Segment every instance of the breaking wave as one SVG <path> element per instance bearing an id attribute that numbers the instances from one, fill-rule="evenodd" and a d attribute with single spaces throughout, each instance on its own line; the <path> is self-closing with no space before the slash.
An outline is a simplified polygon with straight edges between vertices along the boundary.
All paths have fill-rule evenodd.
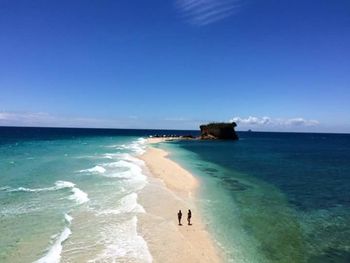
<path id="1" fill-rule="evenodd" d="M 146 145 L 146 141 L 148 141 L 144 138 L 140 138 L 134 141 L 129 144 L 112 145 L 107 147 L 109 147 L 114 148 L 120 150 L 129 150 L 139 155 L 143 154 L 145 151 Z"/>
<path id="2" fill-rule="evenodd" d="M 79 189 L 80 188 L 73 187 L 72 190 L 73 194 L 69 197 L 69 199 L 74 200 L 75 200 L 77 204 L 82 204 L 88 202 L 89 200 L 87 193 L 86 193 Z"/>
<path id="3" fill-rule="evenodd" d="M 134 213 L 145 213 L 145 209 L 139 204 L 138 205 L 137 200 L 138 196 L 137 193 L 132 193 L 128 195 L 123 197 L 119 202 L 119 207 L 118 205 L 117 209 L 109 209 L 96 213 L 99 215 L 114 214 L 129 213 L 133 212 Z"/>
<path id="4" fill-rule="evenodd" d="M 72 232 L 68 226 L 66 226 L 60 234 L 55 235 L 55 240 L 53 244 L 48 250 L 46 254 L 43 257 L 33 263 L 58 263 L 60 262 L 61 254 L 63 246 L 64 241 L 68 239 Z M 73 219 L 70 215 L 66 214 L 64 215 L 66 222 L 70 225 Z"/>
<path id="5" fill-rule="evenodd" d="M 99 165 L 97 165 L 89 169 L 80 170 L 79 172 L 83 172 L 96 173 L 101 173 L 101 174 L 105 172 L 106 170 L 105 168 Z"/>
<path id="6" fill-rule="evenodd" d="M 0 190 L 4 190 L 8 192 L 37 192 L 54 191 L 62 189 L 69 188 L 71 189 L 72 195 L 68 199 L 75 200 L 77 204 L 81 204 L 86 202 L 89 201 L 88 194 L 84 192 L 80 189 L 76 187 L 74 183 L 67 181 L 55 181 L 55 186 L 43 188 L 32 188 L 20 187 L 16 188 L 6 187 L 2 187 Z"/>
<path id="7" fill-rule="evenodd" d="M 88 261 L 89 263 L 98 262 L 118 262 L 126 257 L 132 262 L 136 261 L 139 262 L 152 262 L 152 257 L 150 253 L 146 242 L 137 232 L 137 217 L 135 216 L 129 220 L 123 222 L 116 226 L 113 224 L 106 226 L 102 234 L 104 236 L 100 242 L 105 244 L 105 249 L 94 259 Z"/>
<path id="8" fill-rule="evenodd" d="M 6 187 L 2 187 L 1 190 L 5 190 L 9 192 L 37 192 L 48 191 L 52 191 L 61 189 L 66 188 L 70 188 L 74 187 L 74 183 L 73 183 L 66 181 L 56 181 L 55 184 L 56 185 L 52 187 L 40 188 L 32 188 L 20 187 L 16 188 Z"/>

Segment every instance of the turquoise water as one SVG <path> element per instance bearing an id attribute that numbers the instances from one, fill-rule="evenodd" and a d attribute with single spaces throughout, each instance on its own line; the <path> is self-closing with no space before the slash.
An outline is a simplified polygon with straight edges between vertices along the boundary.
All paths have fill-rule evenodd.
<path id="1" fill-rule="evenodd" d="M 138 203 L 138 195 L 149 182 L 142 171 L 144 164 L 136 157 L 145 150 L 145 137 L 160 131 L 121 130 L 65 129 L 18 128 L 0 128 L 0 262 L 152 262 L 147 243 L 137 232 L 138 217 L 147 211 Z M 202 183 L 200 188 L 199 201 L 208 229 L 225 253 L 227 262 L 321 262 L 350 262 L 350 135 L 261 133 L 241 133 L 239 142 L 210 141 L 181 141 L 156 145 L 171 151 L 171 157 L 196 175 Z M 162 131 L 161 133 L 173 134 L 180 131 Z"/>
<path id="2" fill-rule="evenodd" d="M 319 134 L 241 133 L 240 140 L 235 142 L 213 141 L 182 141 L 166 144 L 161 146 L 172 152 L 171 158 L 180 163 L 197 176 L 202 181 L 201 194 L 201 206 L 210 230 L 214 234 L 219 246 L 225 250 L 227 262 L 350 262 L 350 135 Z"/>
<path id="3" fill-rule="evenodd" d="M 138 192 L 148 182 L 141 170 L 143 164 L 135 156 L 143 152 L 145 140 L 137 136 L 68 136 L 61 138 L 50 137 L 45 139 L 13 137 L 7 139 L 3 137 L 0 146 L 0 227 L 1 231 L 0 242 L 0 262 L 77 262 L 112 262 L 116 260 L 148 262 L 152 260 L 146 242 L 136 232 L 137 215 L 145 211 L 137 201 Z"/>

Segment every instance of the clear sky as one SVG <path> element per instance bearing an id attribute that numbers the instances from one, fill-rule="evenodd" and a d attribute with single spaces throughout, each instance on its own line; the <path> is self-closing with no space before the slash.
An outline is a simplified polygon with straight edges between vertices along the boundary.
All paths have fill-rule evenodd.
<path id="1" fill-rule="evenodd" d="M 284 131 L 301 131 L 350 132 L 350 0 L 263 0 L 121 0 L 69 1 L 37 0 L 0 0 L 0 125 L 102 127 L 131 128 L 161 128 L 196 129 L 201 122 L 236 120 L 240 129 Z"/>

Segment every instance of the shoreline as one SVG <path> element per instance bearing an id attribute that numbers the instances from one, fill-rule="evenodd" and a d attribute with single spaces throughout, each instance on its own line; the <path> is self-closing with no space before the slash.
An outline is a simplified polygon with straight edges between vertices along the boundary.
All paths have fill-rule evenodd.
<path id="1" fill-rule="evenodd" d="M 138 230 L 147 242 L 154 262 L 223 262 L 223 255 L 208 232 L 205 224 L 201 219 L 201 215 L 198 208 L 196 200 L 198 190 L 200 186 L 199 180 L 178 164 L 166 157 L 170 154 L 162 149 L 152 147 L 152 144 L 166 141 L 170 138 L 152 138 L 147 140 L 147 151 L 138 158 L 145 162 L 146 175 L 147 173 L 150 183 L 140 192 L 139 201 L 147 212 L 139 217 L 140 218 Z M 187 211 L 189 208 L 192 212 L 192 226 L 187 225 Z M 177 220 L 177 213 L 180 208 L 182 211 L 182 225 L 179 226 Z"/>

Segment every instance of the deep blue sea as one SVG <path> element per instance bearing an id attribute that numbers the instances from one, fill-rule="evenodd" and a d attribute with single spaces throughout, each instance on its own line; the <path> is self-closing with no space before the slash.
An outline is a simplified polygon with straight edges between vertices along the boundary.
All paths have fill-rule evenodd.
<path id="1" fill-rule="evenodd" d="M 137 231 L 138 216 L 146 211 L 138 202 L 138 194 L 148 182 L 142 171 L 143 163 L 136 157 L 146 149 L 144 138 L 156 134 L 199 134 L 193 131 L 166 131 L 144 130 L 17 128 L 0 127 L 0 262 L 151 262 L 152 258 L 146 242 Z M 199 204 L 209 231 L 223 250 L 228 262 L 309 262 L 313 263 L 350 262 L 350 135 L 334 134 L 276 133 L 241 132 L 239 141 L 179 141 L 163 143 L 156 146 L 170 151 L 170 158 L 178 162 L 201 180 Z"/>

